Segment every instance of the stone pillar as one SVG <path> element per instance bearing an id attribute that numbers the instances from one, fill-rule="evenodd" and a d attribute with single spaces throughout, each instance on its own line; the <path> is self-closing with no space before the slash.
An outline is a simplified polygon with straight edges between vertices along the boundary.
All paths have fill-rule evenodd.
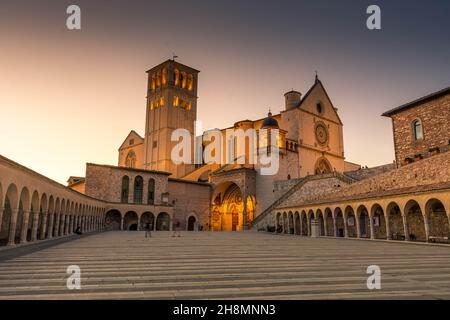
<path id="1" fill-rule="evenodd" d="M 28 225 L 29 223 L 30 211 L 24 211 L 23 216 L 23 220 L 21 232 L 20 239 L 20 243 L 26 243 L 27 241 Z"/>
<path id="2" fill-rule="evenodd" d="M 72 218 L 74 218 L 72 214 L 69 217 L 69 226 L 68 233 L 69 235 L 73 233 L 73 223 L 74 219 Z"/>
<path id="3" fill-rule="evenodd" d="M 386 213 L 385 215 L 386 231 L 387 240 L 392 240 L 392 236 L 390 230 L 389 218 L 389 214 Z"/>
<path id="4" fill-rule="evenodd" d="M 53 237 L 54 220 L 54 215 L 52 212 L 50 215 L 49 213 L 48 229 L 48 233 L 47 238 L 50 239 Z"/>
<path id="5" fill-rule="evenodd" d="M 39 214 L 33 212 L 33 218 L 32 229 L 31 238 L 31 242 L 33 242 L 37 240 L 37 231 L 39 218 Z"/>
<path id="6" fill-rule="evenodd" d="M 66 218 L 65 229 L 65 233 L 64 231 L 65 235 L 71 234 L 70 233 L 70 227 L 71 219 L 72 217 L 70 213 L 69 216 L 68 214 Z"/>
<path id="7" fill-rule="evenodd" d="M 40 230 L 40 240 L 44 240 L 45 239 L 46 229 L 47 231 L 47 226 L 48 212 L 42 211 L 43 217 L 42 224 Z"/>
<path id="8" fill-rule="evenodd" d="M 246 192 L 244 192 L 243 197 L 243 217 L 242 230 L 244 231 L 248 229 L 247 222 L 247 196 Z M 289 222 L 289 217 L 288 220 Z"/>
<path id="9" fill-rule="evenodd" d="M 122 230 L 123 232 L 124 228 L 124 219 L 125 218 L 121 217 L 121 223 L 120 230 Z"/>
<path id="10" fill-rule="evenodd" d="M 409 241 L 410 240 L 408 226 L 407 221 L 406 214 L 403 214 L 401 213 L 403 224 L 405 239 L 405 241 Z"/>
<path id="11" fill-rule="evenodd" d="M 138 215 L 137 226 L 137 231 L 140 231 L 140 215 Z"/>
<path id="12" fill-rule="evenodd" d="M 302 235 L 302 230 L 303 230 L 302 226 L 303 224 L 303 220 L 301 214 L 299 215 L 300 227 L 299 225 L 300 229 L 300 235 Z"/>
<path id="13" fill-rule="evenodd" d="M 61 213 L 56 213 L 55 226 L 53 231 L 53 235 L 56 237 L 59 236 L 59 222 L 61 219 Z"/>
<path id="14" fill-rule="evenodd" d="M 65 214 L 61 216 L 60 227 L 59 232 L 59 236 L 63 236 L 64 235 L 64 231 L 65 225 L 66 216 Z"/>
<path id="15" fill-rule="evenodd" d="M 328 231 L 327 218 L 325 213 L 323 216 L 322 214 L 323 219 L 324 229 L 324 236 L 328 236 Z"/>
<path id="16" fill-rule="evenodd" d="M 347 238 L 348 238 L 348 223 L 347 219 L 348 219 L 347 215 L 343 214 L 344 226 L 344 237 Z"/>
<path id="17" fill-rule="evenodd" d="M 169 217 L 170 221 L 169 226 L 169 231 L 173 231 L 173 218 L 170 214 Z"/>
<path id="18" fill-rule="evenodd" d="M 426 239 L 426 242 L 429 242 L 430 232 L 429 220 L 429 216 L 426 212 L 423 216 L 424 216 L 424 223 Z"/>
<path id="19" fill-rule="evenodd" d="M 375 239 L 374 227 L 373 222 L 373 217 L 371 216 L 369 216 L 369 221 L 370 235 L 370 239 Z"/>
<path id="20" fill-rule="evenodd" d="M 17 223 L 17 218 L 19 210 L 17 209 L 12 209 L 11 216 L 9 232 L 8 240 L 7 245 L 10 246 L 15 244 L 16 227 Z"/>
<path id="21" fill-rule="evenodd" d="M 360 218 L 358 214 L 356 213 L 354 214 L 356 226 L 357 236 L 356 238 L 361 238 L 361 234 L 360 230 L 361 232 L 360 225 Z"/>
<path id="22" fill-rule="evenodd" d="M 338 237 L 337 231 L 336 218 L 335 216 L 333 219 L 333 229 L 334 237 Z"/>

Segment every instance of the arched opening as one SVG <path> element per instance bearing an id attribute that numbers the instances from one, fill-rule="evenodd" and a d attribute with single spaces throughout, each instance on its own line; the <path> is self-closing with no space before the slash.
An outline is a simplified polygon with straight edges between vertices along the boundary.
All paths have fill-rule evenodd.
<path id="1" fill-rule="evenodd" d="M 308 235 L 308 220 L 305 211 L 302 211 L 301 216 L 301 222 L 302 220 L 301 227 L 301 235 L 306 236 Z"/>
<path id="2" fill-rule="evenodd" d="M 124 217 L 123 230 L 136 231 L 137 229 L 138 217 L 137 213 L 133 211 L 130 211 L 126 213 Z"/>
<path id="3" fill-rule="evenodd" d="M 345 210 L 345 217 L 346 217 L 348 237 L 357 237 L 357 232 L 356 219 L 354 211 L 352 207 L 351 206 L 347 206 L 347 207 Z"/>
<path id="4" fill-rule="evenodd" d="M 152 179 L 149 179 L 148 189 L 148 193 L 147 202 L 149 205 L 153 205 L 154 204 L 155 194 L 155 180 L 151 178 Z"/>
<path id="5" fill-rule="evenodd" d="M 319 209 L 318 208 L 316 215 L 317 213 L 317 218 L 319 230 L 319 236 L 325 236 L 325 224 L 323 214 L 321 210 Z"/>
<path id="6" fill-rule="evenodd" d="M 169 231 L 170 229 L 170 218 L 169 214 L 163 212 L 163 213 L 158 214 L 156 222 L 156 230 L 161 231 Z"/>
<path id="7" fill-rule="evenodd" d="M 129 178 L 128 176 L 124 176 L 122 179 L 121 194 L 121 202 L 124 203 L 128 203 L 129 191 Z"/>
<path id="8" fill-rule="evenodd" d="M 288 225 L 288 219 L 287 214 L 285 211 L 283 214 L 283 231 L 284 233 L 288 233 L 289 226 Z"/>
<path id="9" fill-rule="evenodd" d="M 445 237 L 450 238 L 449 220 L 446 212 L 444 206 L 440 200 L 436 199 L 430 199 L 426 204 L 425 208 L 428 219 L 429 227 L 429 237 Z"/>
<path id="10" fill-rule="evenodd" d="M 140 221 L 141 227 L 140 225 L 140 230 L 146 230 L 148 226 L 149 230 L 154 230 L 155 217 L 154 217 L 153 213 L 149 212 L 146 212 L 141 215 Z"/>
<path id="11" fill-rule="evenodd" d="M 343 213 L 341 209 L 340 208 L 336 208 L 334 214 L 335 218 L 336 232 L 336 237 L 345 237 L 345 225 Z"/>
<path id="12" fill-rule="evenodd" d="M 359 237 L 364 238 L 370 238 L 370 223 L 369 216 L 367 208 L 363 205 L 362 205 L 358 207 L 357 212 L 359 223 L 360 232 Z"/>
<path id="13" fill-rule="evenodd" d="M 243 229 L 244 221 L 243 213 L 244 207 L 243 195 L 238 185 L 232 182 L 225 182 L 217 185 L 213 193 L 211 208 L 212 213 L 211 222 L 213 231 L 238 231 Z M 253 213 L 247 210 L 246 221 L 247 219 L 247 224 Z M 250 204 L 250 211 L 253 210 L 253 204 Z M 247 198 L 247 206 L 249 206 L 249 202 Z"/>
<path id="14" fill-rule="evenodd" d="M 134 182 L 134 195 L 133 193 L 134 203 L 137 204 L 142 204 L 143 198 L 143 178 L 140 176 L 136 176 Z"/>
<path id="15" fill-rule="evenodd" d="M 295 212 L 295 233 L 296 235 L 300 235 L 301 233 L 300 215 L 298 212 L 297 212 Z"/>
<path id="16" fill-rule="evenodd" d="M 325 210 L 326 228 L 326 236 L 335 236 L 334 233 L 334 229 L 333 225 L 334 225 L 332 212 L 331 209 L 327 208 Z"/>
<path id="17" fill-rule="evenodd" d="M 26 237 L 26 233 L 23 232 L 25 231 L 27 227 L 25 224 L 27 218 L 24 214 L 29 214 L 24 211 L 29 208 L 30 204 L 30 194 L 27 188 L 25 187 L 24 187 L 21 192 L 19 203 L 19 208 L 18 212 L 16 228 L 15 243 L 20 243 L 22 239 L 22 235 L 23 233 Z M 23 240 L 27 240 L 25 238 L 25 236 Z"/>
<path id="18" fill-rule="evenodd" d="M 315 165 L 315 174 L 325 174 L 330 173 L 332 172 L 332 168 L 330 163 L 329 162 L 326 158 L 321 158 L 319 159 L 318 159 Z"/>
<path id="19" fill-rule="evenodd" d="M 405 240 L 405 235 L 402 216 L 401 213 L 400 208 L 396 203 L 392 203 L 388 205 L 387 210 L 388 223 L 389 227 L 390 237 L 393 240 Z"/>
<path id="20" fill-rule="evenodd" d="M 418 119 L 417 119 L 413 121 L 412 124 L 413 140 L 416 141 L 423 140 L 423 130 L 421 121 Z"/>
<path id="21" fill-rule="evenodd" d="M 18 193 L 17 189 L 15 185 L 10 185 L 7 190 L 5 198 L 4 205 L 2 220 L 0 232 L 0 245 L 6 245 L 10 242 L 14 242 L 14 238 L 9 239 L 10 233 L 10 229 L 13 223 L 13 210 L 17 209 L 18 197 Z M 11 236 L 14 237 L 14 235 Z"/>
<path id="22" fill-rule="evenodd" d="M 373 226 L 374 234 L 374 239 L 387 239 L 386 227 L 386 223 L 384 214 L 383 209 L 379 204 L 375 204 L 372 206 L 371 213 L 371 217 Z"/>
<path id="23" fill-rule="evenodd" d="M 191 216 L 188 218 L 187 225 L 187 231 L 195 231 L 196 218 L 195 216 Z"/>
<path id="24" fill-rule="evenodd" d="M 295 230 L 294 232 L 294 218 L 292 212 L 289 212 L 289 234 L 294 234 Z"/>
<path id="25" fill-rule="evenodd" d="M 121 213 L 117 210 L 109 210 L 105 215 L 105 224 L 104 228 L 108 231 L 119 230 L 121 229 Z"/>
<path id="26" fill-rule="evenodd" d="M 424 219 L 421 209 L 418 203 L 413 200 L 411 200 L 406 203 L 404 211 L 406 217 L 409 240 L 414 241 L 427 241 L 426 237 Z"/>

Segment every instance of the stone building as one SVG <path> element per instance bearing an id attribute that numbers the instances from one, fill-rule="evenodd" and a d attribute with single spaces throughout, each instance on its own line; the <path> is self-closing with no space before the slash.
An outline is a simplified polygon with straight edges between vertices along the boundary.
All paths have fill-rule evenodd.
<path id="1" fill-rule="evenodd" d="M 397 166 L 389 165 L 371 169 L 346 172 L 342 175 L 337 174 L 316 176 L 301 180 L 284 194 L 270 210 L 261 215 L 253 222 L 257 229 L 277 232 L 311 236 L 326 236 L 415 241 L 449 242 L 450 234 L 450 156 L 449 148 L 450 108 L 450 90 L 447 88 L 394 109 L 383 114 L 392 118 Z"/>
<path id="2" fill-rule="evenodd" d="M 394 143 L 396 159 L 397 165 L 404 165 L 449 150 L 450 140 L 450 86 L 421 98 L 405 104 L 384 113 L 383 115 L 392 119 Z"/>

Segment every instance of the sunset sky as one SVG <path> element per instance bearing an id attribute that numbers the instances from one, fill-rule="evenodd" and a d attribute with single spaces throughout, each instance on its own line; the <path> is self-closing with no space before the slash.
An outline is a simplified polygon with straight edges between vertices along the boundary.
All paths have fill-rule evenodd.
<path id="1" fill-rule="evenodd" d="M 202 121 L 204 129 L 228 127 L 238 120 L 262 118 L 270 108 L 277 113 L 284 108 L 284 93 L 292 89 L 305 93 L 313 83 L 316 69 L 344 123 L 345 153 L 347 160 L 369 166 L 388 163 L 394 160 L 391 121 L 379 115 L 387 110 L 450 85 L 450 1 L 317 1 L 276 1 L 270 2 L 249 0 L 203 1 L 84 1 L 40 1 L 2 0 L 0 4 L 0 154 L 64 184 L 70 175 L 84 176 L 86 162 L 116 165 L 118 158 L 117 150 L 132 128 L 143 136 L 145 120 L 146 70 L 171 57 L 175 51 L 179 61 L 200 70 L 199 85 L 198 119 Z M 371 31 L 366 28 L 366 7 L 377 3 L 382 9 L 382 31 Z M 66 30 L 66 7 L 71 4 L 80 5 L 82 12 L 82 31 Z"/>

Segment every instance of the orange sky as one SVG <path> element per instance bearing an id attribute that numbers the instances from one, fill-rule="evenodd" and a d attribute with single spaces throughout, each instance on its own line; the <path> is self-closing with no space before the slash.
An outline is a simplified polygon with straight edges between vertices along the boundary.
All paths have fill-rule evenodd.
<path id="1" fill-rule="evenodd" d="M 200 70 L 199 87 L 198 119 L 204 122 L 204 129 L 229 126 L 238 120 L 262 118 L 270 107 L 274 113 L 284 108 L 284 92 L 294 88 L 304 94 L 313 83 L 316 69 L 344 123 L 344 141 L 347 160 L 371 166 L 393 161 L 392 130 L 390 120 L 379 116 L 384 111 L 449 85 L 448 46 L 432 52 L 414 51 L 415 42 L 402 38 L 396 42 L 390 33 L 371 34 L 362 28 L 347 42 L 346 28 L 360 28 L 360 22 L 347 26 L 349 17 L 332 21 L 333 25 L 324 24 L 322 30 L 313 31 L 305 21 L 297 31 L 292 23 L 267 25 L 272 19 L 264 15 L 282 16 L 282 12 L 265 12 L 244 11 L 237 15 L 222 8 L 203 7 L 198 10 L 191 9 L 199 17 L 189 19 L 192 23 L 179 26 L 168 24 L 167 18 L 151 18 L 143 16 L 143 2 L 122 8 L 116 1 L 113 7 L 98 7 L 82 0 L 83 28 L 80 32 L 65 30 L 65 7 L 69 2 L 47 1 L 48 6 L 40 10 L 20 2 L 0 5 L 0 82 L 1 154 L 62 183 L 71 175 L 84 176 L 85 163 L 117 164 L 117 149 L 132 128 L 143 135 L 145 118 L 146 70 L 171 57 L 173 50 L 180 56 L 179 61 Z M 400 35 L 407 31 L 402 27 L 395 31 Z M 371 37 L 372 41 L 361 46 L 364 39 Z M 266 18 L 265 25 L 257 25 Z"/>

